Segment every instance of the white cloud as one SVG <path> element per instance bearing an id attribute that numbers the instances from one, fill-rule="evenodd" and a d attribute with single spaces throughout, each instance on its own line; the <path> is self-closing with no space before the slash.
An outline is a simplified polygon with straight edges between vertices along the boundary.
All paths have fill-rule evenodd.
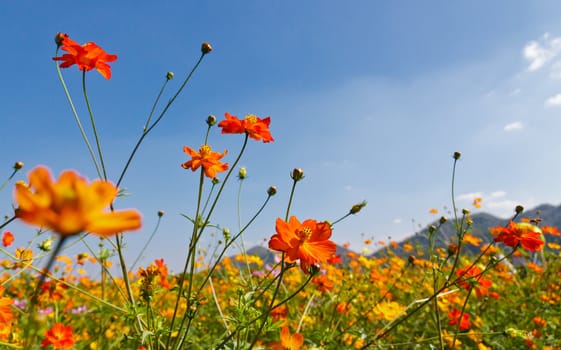
<path id="1" fill-rule="evenodd" d="M 397 218 L 393 220 L 393 223 L 395 224 L 399 224 L 403 221 L 401 220 L 403 219 Z"/>
<path id="2" fill-rule="evenodd" d="M 552 107 L 561 105 L 561 94 L 557 94 L 553 96 L 552 96 L 545 101 L 544 105 L 547 107 Z"/>
<path id="3" fill-rule="evenodd" d="M 550 38 L 549 33 L 545 33 L 539 41 L 531 41 L 527 43 L 523 50 L 523 57 L 529 62 L 528 71 L 537 71 L 554 58 L 561 52 L 561 37 Z"/>
<path id="4" fill-rule="evenodd" d="M 490 194 L 490 197 L 497 198 L 506 196 L 506 192 L 504 191 L 502 191 L 498 190 L 500 191 L 495 191 Z"/>
<path id="5" fill-rule="evenodd" d="M 521 122 L 517 121 L 517 122 L 510 123 L 508 124 L 504 127 L 504 131 L 510 131 L 519 130 L 523 128 L 523 124 Z"/>
<path id="6" fill-rule="evenodd" d="M 480 197 L 484 197 L 483 196 L 481 192 L 474 192 L 472 193 L 467 193 L 458 195 L 456 198 L 459 201 L 472 201 L 476 198 Z"/>

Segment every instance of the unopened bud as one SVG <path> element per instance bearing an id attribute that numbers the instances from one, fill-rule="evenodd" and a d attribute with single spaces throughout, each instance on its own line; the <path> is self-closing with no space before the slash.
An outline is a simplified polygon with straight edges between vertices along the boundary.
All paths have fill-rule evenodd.
<path id="1" fill-rule="evenodd" d="M 62 45 L 63 41 L 67 36 L 67 34 L 62 33 L 58 32 L 55 37 L 55 42 L 57 45 L 57 47 L 60 47 Z"/>
<path id="2" fill-rule="evenodd" d="M 447 222 L 448 219 L 444 216 L 442 216 L 439 221 L 439 222 L 441 225 Z"/>
<path id="3" fill-rule="evenodd" d="M 201 52 L 204 54 L 202 55 L 210 53 L 212 51 L 212 47 L 208 42 L 204 42 L 201 46 Z"/>
<path id="4" fill-rule="evenodd" d="M 168 73 L 167 71 L 166 78 L 168 80 L 170 80 L 174 78 L 174 73 L 170 71 Z"/>
<path id="5" fill-rule="evenodd" d="M 301 180 L 304 178 L 304 174 L 303 170 L 299 168 L 294 168 L 291 174 L 291 178 L 296 182 Z"/>
<path id="6" fill-rule="evenodd" d="M 277 189 L 276 186 L 270 186 L 267 191 L 267 193 L 269 196 L 273 196 L 277 193 Z"/>
<path id="7" fill-rule="evenodd" d="M 349 213 L 354 215 L 355 214 L 359 213 L 363 207 L 364 208 L 367 204 L 367 202 L 366 201 L 362 201 L 361 203 L 356 204 L 352 206 L 349 212 Z"/>
<path id="8" fill-rule="evenodd" d="M 206 123 L 210 126 L 211 126 L 215 125 L 217 120 L 215 116 L 213 115 L 209 115 L 206 120 Z"/>
<path id="9" fill-rule="evenodd" d="M 218 177 L 214 177 L 211 182 L 212 182 L 213 185 L 216 185 L 220 183 L 220 179 Z"/>
<path id="10" fill-rule="evenodd" d="M 23 162 L 19 161 L 18 161 L 14 164 L 13 168 L 16 170 L 19 170 L 23 168 L 24 164 Z"/>
<path id="11" fill-rule="evenodd" d="M 524 211 L 524 207 L 521 205 L 517 205 L 515 208 L 515 210 L 516 214 L 520 214 Z"/>
<path id="12" fill-rule="evenodd" d="M 455 153 L 454 151 L 453 157 L 455 160 L 459 160 L 461 157 L 461 153 L 457 151 Z"/>
<path id="13" fill-rule="evenodd" d="M 310 274 L 313 276 L 319 274 L 320 270 L 320 267 L 318 265 L 314 264 L 312 264 L 311 266 L 310 264 L 309 270 L 308 268 Z"/>
<path id="14" fill-rule="evenodd" d="M 227 228 L 223 228 L 222 233 L 224 238 L 226 242 L 230 239 L 230 230 Z"/>
<path id="15" fill-rule="evenodd" d="M 459 246 L 457 244 L 451 243 L 453 244 L 449 244 L 448 249 L 448 255 L 450 256 L 455 255 L 458 251 Z"/>
<path id="16" fill-rule="evenodd" d="M 238 173 L 238 178 L 241 180 L 245 179 L 247 176 L 247 171 L 245 167 L 241 167 Z"/>
<path id="17" fill-rule="evenodd" d="M 431 224 L 428 228 L 429 233 L 432 234 L 436 232 L 437 230 L 436 226 L 432 225 Z"/>
<path id="18" fill-rule="evenodd" d="M 462 209 L 462 214 L 464 215 L 468 215 L 470 214 L 470 210 L 468 209 L 464 209 L 466 208 Z"/>
<path id="19" fill-rule="evenodd" d="M 410 255 L 408 258 L 408 263 L 412 265 L 414 265 L 414 264 L 417 259 L 414 255 Z"/>
<path id="20" fill-rule="evenodd" d="M 52 244 L 54 240 L 52 237 L 41 242 L 38 246 L 39 249 L 45 252 L 49 252 L 52 248 Z"/>
<path id="21" fill-rule="evenodd" d="M 162 217 L 164 215 L 164 211 L 163 210 L 159 210 L 157 213 L 158 217 Z"/>

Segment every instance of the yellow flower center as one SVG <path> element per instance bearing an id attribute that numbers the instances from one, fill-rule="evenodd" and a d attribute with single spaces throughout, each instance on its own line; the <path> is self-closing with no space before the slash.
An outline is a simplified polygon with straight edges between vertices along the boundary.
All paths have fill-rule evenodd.
<path id="1" fill-rule="evenodd" d="M 297 230 L 296 234 L 301 242 L 304 242 L 311 236 L 312 232 L 312 231 L 309 227 L 305 226 Z"/>
<path id="2" fill-rule="evenodd" d="M 249 124 L 253 124 L 257 122 L 257 118 L 258 118 L 257 116 L 252 114 L 247 114 L 249 115 L 246 115 L 245 119 Z"/>
<path id="3" fill-rule="evenodd" d="M 201 156 L 203 158 L 210 154 L 212 149 L 211 148 L 210 146 L 205 144 L 200 147 L 199 152 Z"/>

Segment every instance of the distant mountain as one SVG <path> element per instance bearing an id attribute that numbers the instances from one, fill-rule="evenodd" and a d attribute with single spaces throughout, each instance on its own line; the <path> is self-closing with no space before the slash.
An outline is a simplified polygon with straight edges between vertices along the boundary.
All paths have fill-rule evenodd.
<path id="1" fill-rule="evenodd" d="M 473 236 L 480 238 L 483 243 L 492 241 L 493 237 L 489 232 L 489 228 L 499 226 L 504 226 L 508 225 L 510 219 L 504 219 L 485 213 L 479 213 L 471 215 L 473 223 L 470 232 Z M 516 218 L 517 223 L 521 218 L 536 219 L 541 220 L 540 226 L 546 225 L 561 228 L 561 206 L 555 206 L 548 204 L 543 204 L 529 210 L 526 210 Z M 407 244 L 413 245 L 416 249 L 421 247 L 423 251 L 427 251 L 429 246 L 428 233 L 428 229 L 426 228 L 405 239 L 398 243 L 398 247 L 391 250 L 396 254 L 400 256 L 405 256 L 410 255 L 402 248 Z M 454 218 L 448 218 L 447 222 L 441 226 L 436 235 L 435 242 L 436 247 L 447 248 L 450 243 L 457 243 L 456 235 L 456 231 L 454 227 Z M 467 251 L 475 252 L 479 251 L 479 247 L 468 245 L 464 246 Z M 373 256 L 383 256 L 388 249 L 382 248 L 374 253 Z M 558 243 L 560 237 L 548 237 L 550 241 L 554 241 Z M 429 225 L 439 226 L 439 219 Z M 460 213 L 459 221 L 462 215 Z"/>

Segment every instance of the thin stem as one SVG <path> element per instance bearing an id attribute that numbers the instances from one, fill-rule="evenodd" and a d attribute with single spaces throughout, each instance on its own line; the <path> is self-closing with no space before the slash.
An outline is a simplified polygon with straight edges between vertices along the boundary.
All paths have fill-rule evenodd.
<path id="1" fill-rule="evenodd" d="M 141 144 L 144 139 L 150 132 L 162 119 L 175 100 L 180 94 L 202 61 L 205 54 L 202 54 L 199 59 L 186 78 L 180 87 L 172 98 L 168 102 L 154 123 L 144 130 L 132 151 L 126 163 L 116 184 L 118 188 L 123 179 L 135 155 Z"/>
<path id="2" fill-rule="evenodd" d="M 103 179 L 106 180 L 108 179 L 105 165 L 103 157 L 103 153 L 101 149 L 101 143 L 100 145 L 99 135 L 97 131 L 96 124 L 87 93 L 86 84 L 86 72 L 84 69 L 82 76 L 82 84 L 83 92 L 87 108 L 89 114 L 92 127 L 92 130 L 94 134 L 97 149 L 103 174 Z"/>
<path id="3" fill-rule="evenodd" d="M 60 68 L 59 64 L 55 63 L 56 68 L 59 79 L 61 83 L 69 104 L 73 115 L 78 126 L 83 139 L 88 149 L 90 155 L 94 164 L 97 173 L 100 178 L 102 177 L 102 174 L 96 158 L 92 147 L 82 125 L 79 117 L 74 105 L 68 89 L 63 78 Z M 55 55 L 58 56 L 58 47 Z"/>

